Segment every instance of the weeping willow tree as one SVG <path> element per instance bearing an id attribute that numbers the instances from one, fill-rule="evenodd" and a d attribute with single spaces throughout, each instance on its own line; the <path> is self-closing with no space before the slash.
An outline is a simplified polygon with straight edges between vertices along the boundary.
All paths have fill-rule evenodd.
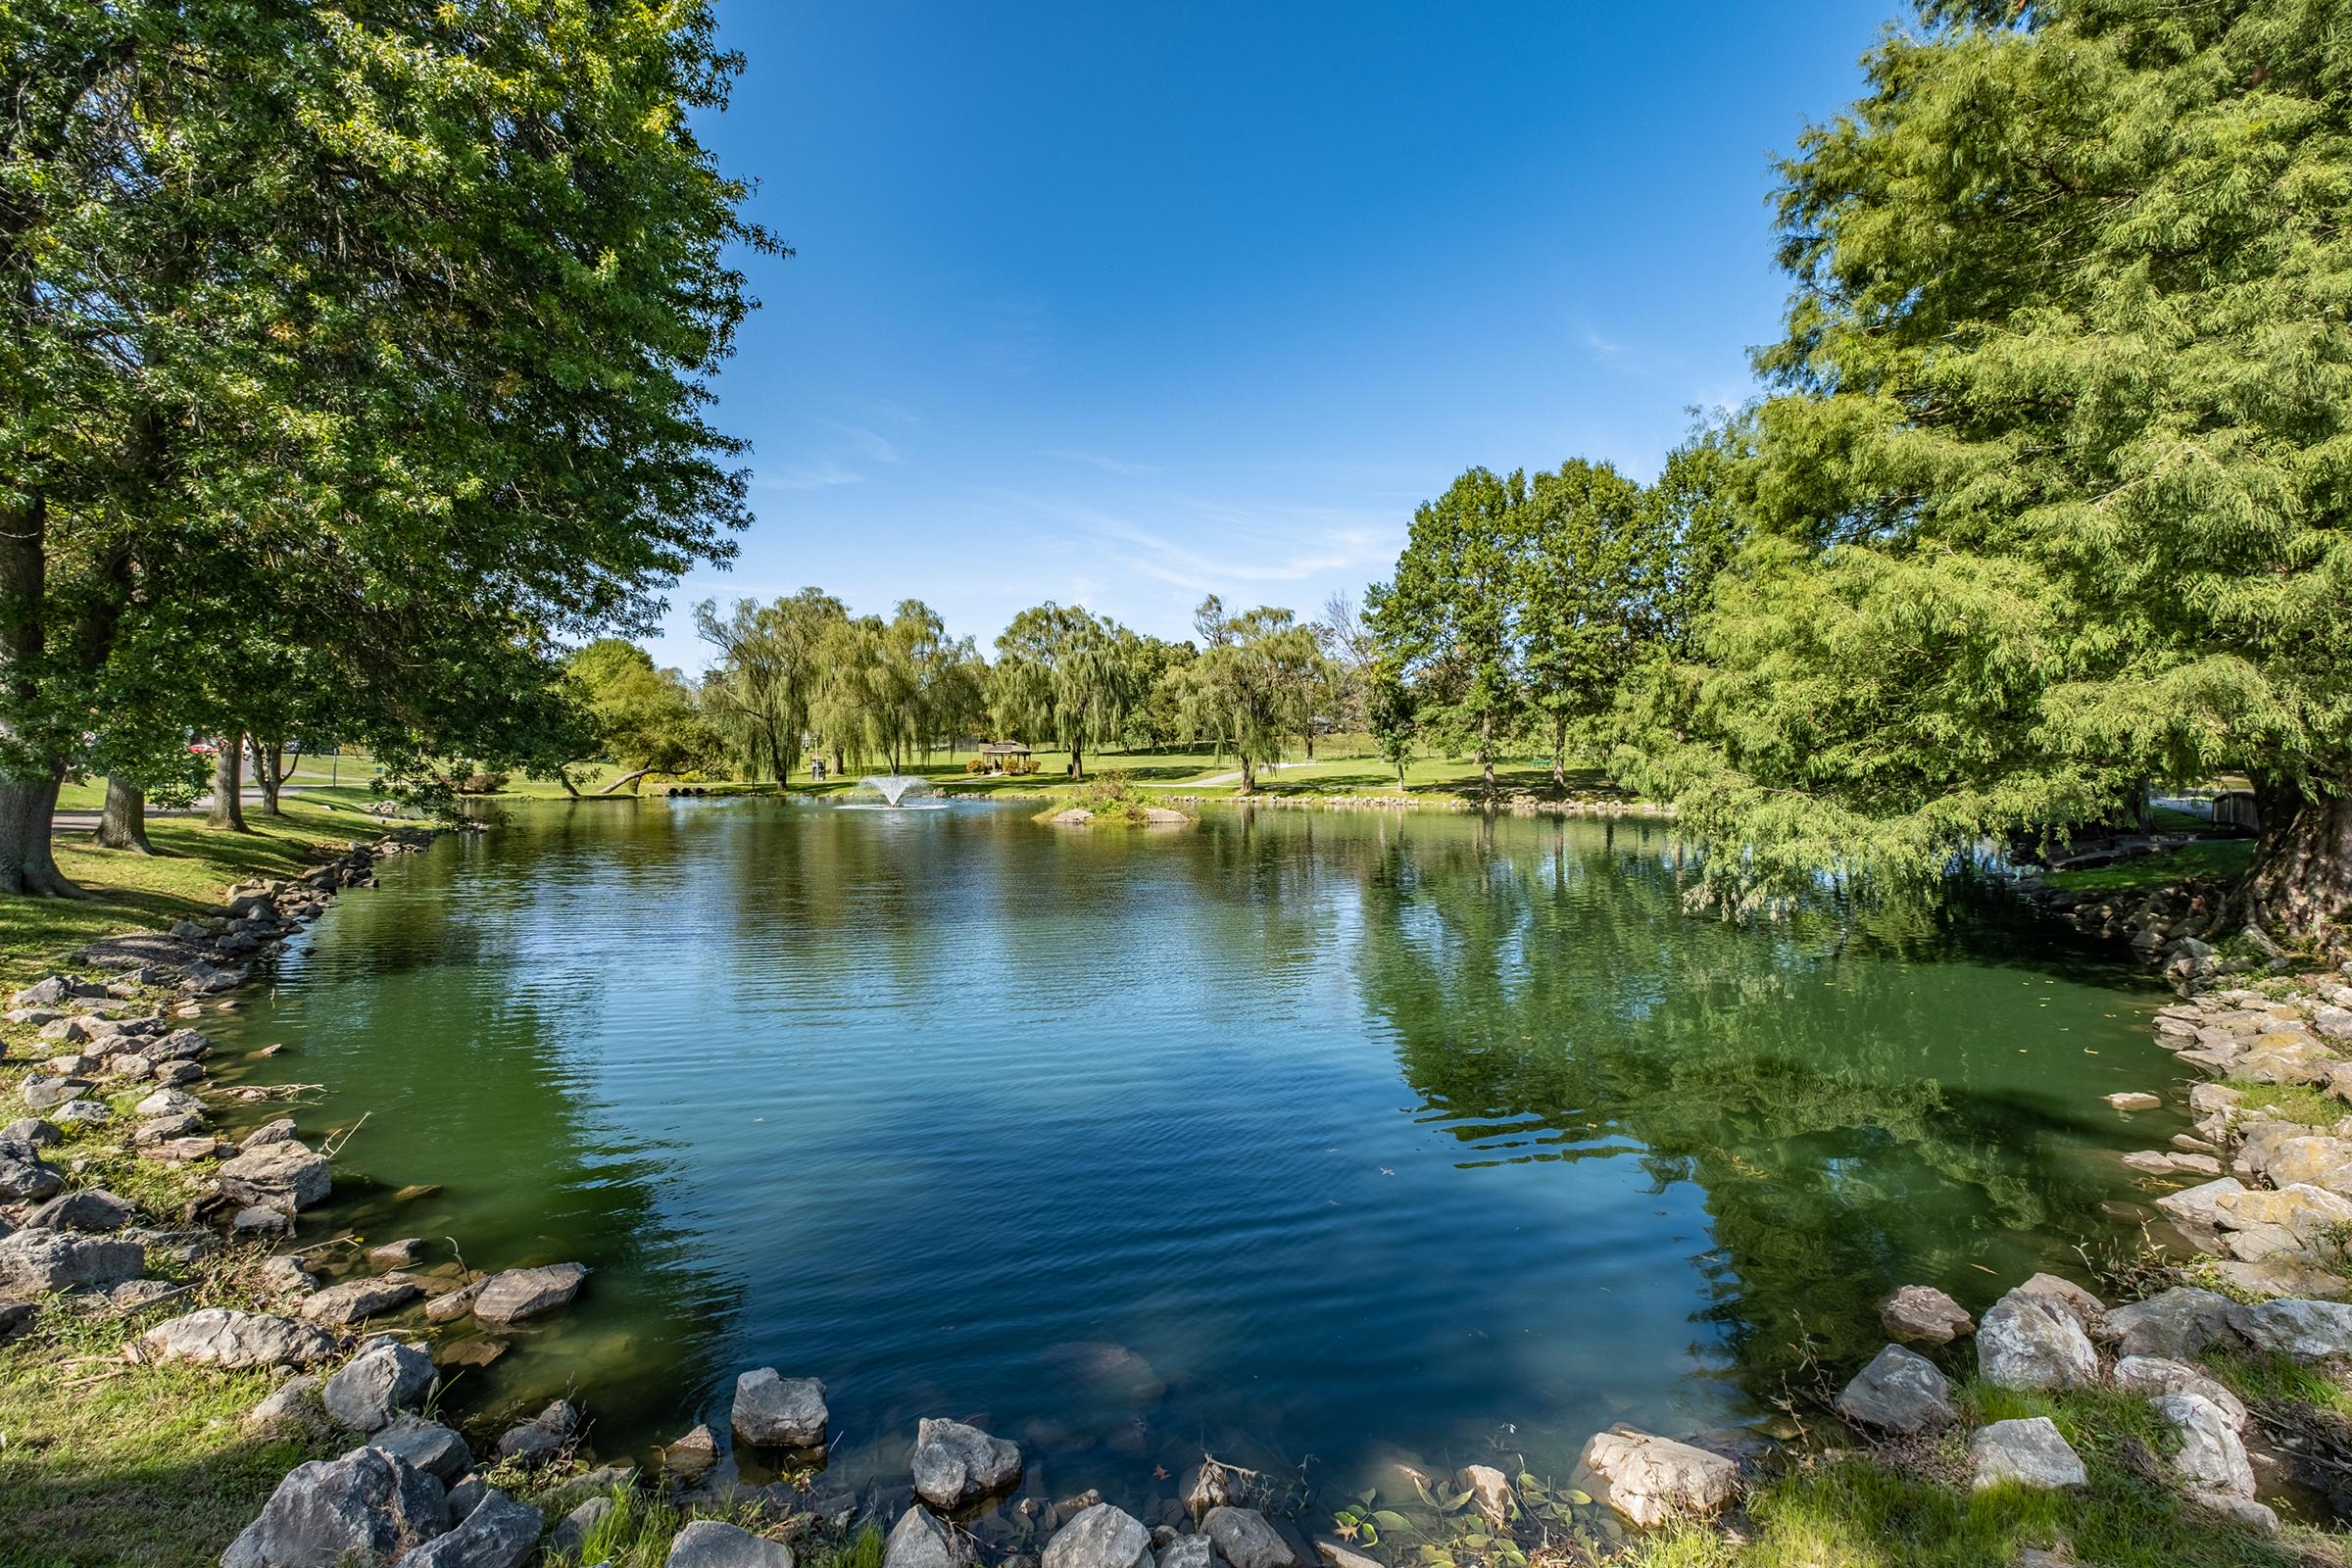
<path id="1" fill-rule="evenodd" d="M 992 676 L 990 705 L 1001 724 L 1070 752 L 1070 777 L 1084 779 L 1084 753 L 1116 738 L 1130 705 L 1138 696 L 1135 635 L 1107 617 L 1094 615 L 1082 608 L 1048 604 L 1020 612 L 995 642 L 1000 656 Z"/>
<path id="2" fill-rule="evenodd" d="M 2248 915 L 2299 936 L 2341 936 L 2352 890 L 2352 35 L 2340 7 L 2291 0 L 2054 0 L 2030 7 L 1936 5 L 1867 57 L 1869 95 L 1804 139 L 1779 193 L 1783 261 L 1796 281 L 1783 338 L 1759 357 L 1776 390 L 1754 413 L 1755 454 L 1737 478 L 1751 540 L 1722 583 L 1681 709 L 1642 748 L 1641 783 L 1676 797 L 1687 827 L 1720 847 L 1707 870 L 1719 900 L 1754 904 L 1830 868 L 1883 881 L 1939 874 L 1956 848 L 1984 834 L 2048 834 L 2106 817 L 2143 785 L 2249 773 L 2260 798 L 2263 833 L 2242 897 Z"/>

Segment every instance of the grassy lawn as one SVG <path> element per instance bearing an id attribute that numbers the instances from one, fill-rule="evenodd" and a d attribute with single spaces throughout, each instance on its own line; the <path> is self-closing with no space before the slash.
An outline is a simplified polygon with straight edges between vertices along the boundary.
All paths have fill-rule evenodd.
<path id="1" fill-rule="evenodd" d="M 2250 865 L 2255 842 L 2251 838 L 2200 840 L 2164 853 L 2133 856 L 2104 867 L 2048 873 L 2044 881 L 2056 889 L 2090 893 L 2129 892 L 2150 889 L 2192 877 L 2232 883 L 2243 877 Z"/>
<path id="2" fill-rule="evenodd" d="M 61 833 L 55 842 L 58 860 L 66 874 L 97 897 L 85 901 L 0 899 L 0 990 L 27 984 L 68 952 L 100 937 L 129 930 L 160 928 L 217 906 L 225 886 L 253 877 L 292 875 L 323 858 L 327 847 L 378 835 L 383 824 L 356 808 L 363 790 L 335 792 L 345 798 L 288 797 L 279 818 L 249 814 L 252 833 L 238 834 L 207 828 L 199 817 L 158 818 L 149 827 L 157 857 L 99 849 L 81 832 Z"/>

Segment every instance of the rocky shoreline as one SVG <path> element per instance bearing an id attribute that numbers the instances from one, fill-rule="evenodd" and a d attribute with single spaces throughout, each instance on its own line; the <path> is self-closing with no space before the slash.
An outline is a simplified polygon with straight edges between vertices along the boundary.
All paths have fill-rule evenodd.
<path id="1" fill-rule="evenodd" d="M 1522 1568 L 1602 1508 L 1638 1531 L 1722 1518 L 1735 1533 L 1742 1494 L 1803 1456 L 1702 1434 L 1685 1442 L 1620 1425 L 1590 1439 L 1566 1487 L 1473 1464 L 1441 1479 L 1398 1465 L 1394 1496 L 1365 1496 L 1321 1534 L 1301 1528 L 1296 1498 L 1205 1454 L 1170 1514 L 1148 1524 L 1096 1495 L 1011 1498 L 1027 1468 L 1019 1446 L 958 1420 L 924 1419 L 911 1436 L 904 1507 L 815 1490 L 833 1421 L 821 1380 L 757 1367 L 739 1377 L 725 1436 L 698 1426 L 643 1466 L 594 1463 L 583 1409 L 564 1398 L 502 1429 L 480 1453 L 435 1411 L 437 1380 L 503 1348 L 490 1331 L 563 1310 L 589 1285 L 587 1269 L 566 1261 L 482 1274 L 456 1262 L 425 1268 L 416 1239 L 363 1249 L 338 1271 L 316 1261 L 324 1244 L 284 1252 L 300 1214 L 331 1196 L 333 1141 L 314 1150 L 282 1116 L 228 1144 L 206 1129 L 218 1100 L 255 1104 L 275 1091 L 212 1083 L 212 1042 L 194 1025 L 346 889 L 372 887 L 378 858 L 422 848 L 434 834 L 414 830 L 360 847 L 297 879 L 237 887 L 214 917 L 92 945 L 74 966 L 15 994 L 5 1021 L 49 1049 L 16 1086 L 28 1114 L 0 1129 L 0 1340 L 28 1333 L 45 1314 L 103 1313 L 148 1321 L 119 1352 L 136 1365 L 273 1370 L 277 1386 L 244 1417 L 251 1433 L 348 1434 L 358 1446 L 294 1467 L 220 1559 L 225 1568 L 271 1568 L 342 1560 L 416 1568 L 516 1568 L 549 1552 L 575 1561 L 628 1496 L 655 1495 L 686 1519 L 665 1556 L 672 1568 L 793 1568 L 793 1542 L 888 1522 L 879 1568 L 1382 1568 L 1375 1528 L 1444 1529 L 1446 1560 Z M 2082 900 L 2073 906 L 2166 968 L 2182 1000 L 2158 1013 L 2159 1035 L 2202 1079 L 2187 1092 L 2197 1130 L 2126 1159 L 2152 1186 L 2174 1256 L 2163 1291 L 2112 1309 L 2080 1284 L 2038 1274 L 1993 1300 L 1979 1324 L 1948 1295 L 1911 1285 L 1884 1305 L 1888 1345 L 1827 1402 L 1856 1438 L 1894 1450 L 1940 1442 L 1965 1486 L 2081 1487 L 2083 1462 L 2046 1415 L 1969 1423 L 1948 1348 L 1973 1332 L 1977 1384 L 2021 1394 L 2102 1388 L 2143 1398 L 2172 1435 L 2167 1473 L 2190 1501 L 2237 1527 L 2278 1529 L 2257 1478 L 2292 1473 L 2293 1458 L 2266 1448 L 2246 1404 L 2198 1361 L 2232 1349 L 2329 1365 L 2352 1355 L 2352 1306 L 2322 1298 L 2352 1293 L 2352 1114 L 2320 1126 L 2306 1118 L 2322 1094 L 2352 1102 L 2352 991 L 2343 971 L 2295 971 L 2283 953 L 2224 953 L 2194 933 L 2195 894 L 2152 897 L 2123 912 Z M 134 1160 L 176 1175 L 179 1207 L 162 1216 L 49 1157 L 102 1134 L 118 1136 Z M 236 1288 L 196 1305 L 207 1266 L 234 1261 Z M 2113 1097 L 2123 1115 L 2163 1103 L 2154 1091 Z M 749 1484 L 732 1453 L 789 1480 Z M 2218 988 L 2258 968 L 2259 984 Z"/>

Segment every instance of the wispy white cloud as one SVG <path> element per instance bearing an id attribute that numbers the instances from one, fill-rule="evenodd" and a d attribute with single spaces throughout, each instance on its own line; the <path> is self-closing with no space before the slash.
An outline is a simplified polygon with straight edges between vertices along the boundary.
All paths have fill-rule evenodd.
<path id="1" fill-rule="evenodd" d="M 1152 524 L 1061 498 L 997 490 L 989 496 L 1007 510 L 1050 517 L 1081 528 L 1098 541 L 1117 546 L 1119 571 L 1196 592 L 1231 593 L 1251 586 L 1301 583 L 1329 573 L 1388 568 L 1403 541 L 1403 529 L 1379 516 L 1334 509 L 1248 510 L 1219 503 L 1174 500 L 1162 503 L 1163 517 Z M 1179 543 L 1177 533 L 1193 542 Z"/>
<path id="2" fill-rule="evenodd" d="M 863 482 L 864 475 L 834 463 L 827 462 L 756 474 L 750 483 L 754 489 L 775 491 L 807 491 Z"/>
<path id="3" fill-rule="evenodd" d="M 1156 474 L 1162 471 L 1158 466 L 1125 461 L 1100 454 L 1074 450 L 1050 450 L 1037 454 L 1042 457 L 1085 465 L 1122 475 L 1137 477 Z"/>
<path id="4" fill-rule="evenodd" d="M 887 438 L 873 429 L 845 421 L 820 417 L 817 422 L 847 437 L 852 445 L 862 457 L 875 462 L 895 464 L 902 460 L 898 448 Z"/>

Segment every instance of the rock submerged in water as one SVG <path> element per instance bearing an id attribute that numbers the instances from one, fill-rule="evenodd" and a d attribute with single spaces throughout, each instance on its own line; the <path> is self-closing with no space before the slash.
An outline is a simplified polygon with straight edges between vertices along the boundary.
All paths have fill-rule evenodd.
<path id="1" fill-rule="evenodd" d="M 1150 1533 L 1141 1522 L 1113 1505 L 1098 1501 L 1080 1511 L 1050 1538 L 1041 1558 L 1041 1568 L 1155 1568 Z"/>
<path id="2" fill-rule="evenodd" d="M 2045 1489 L 2080 1487 L 2088 1482 L 2084 1465 L 2050 1419 L 2040 1416 L 1994 1422 L 1979 1430 L 1972 1439 L 1970 1447 L 1973 1487 L 1978 1490 L 2007 1483 Z"/>
<path id="3" fill-rule="evenodd" d="M 1291 1545 L 1258 1510 L 1226 1505 L 1211 1509 L 1202 1520 L 1201 1533 L 1207 1536 L 1222 1558 L 1233 1568 L 1297 1568 L 1297 1555 Z"/>
<path id="4" fill-rule="evenodd" d="M 1620 1425 L 1588 1440 L 1579 1462 L 1601 1484 L 1601 1499 L 1635 1525 L 1650 1529 L 1676 1516 L 1712 1516 L 1730 1501 L 1738 1490 L 1738 1467 L 1732 1460 L 1707 1450 Z"/>
<path id="5" fill-rule="evenodd" d="M 301 1313 L 314 1321 L 336 1326 L 348 1326 L 399 1309 L 422 1295 L 422 1289 L 415 1280 L 405 1276 L 391 1275 L 349 1280 L 319 1291 L 299 1304 Z"/>
<path id="6" fill-rule="evenodd" d="M 285 1317 L 214 1307 L 201 1309 L 154 1326 L 136 1342 L 144 1358 L 157 1361 L 187 1360 L 232 1370 L 270 1366 L 309 1367 L 327 1357 L 335 1348 L 335 1338 L 316 1326 Z"/>
<path id="7" fill-rule="evenodd" d="M 910 1466 L 915 1494 L 936 1508 L 951 1513 L 1018 1483 L 1024 1471 L 1019 1446 L 961 1422 L 939 1418 L 920 1419 Z"/>
<path id="8" fill-rule="evenodd" d="M 288 1140 L 264 1145 L 227 1160 L 219 1171 L 222 1188 L 240 1200 L 299 1210 L 321 1202 L 331 1194 L 331 1167 L 328 1160 L 298 1141 Z"/>
<path id="9" fill-rule="evenodd" d="M 440 1482 L 396 1456 L 364 1446 L 333 1461 L 309 1461 L 297 1467 L 282 1480 L 257 1519 L 222 1553 L 220 1568 L 299 1568 L 349 1561 L 390 1563 L 443 1533 L 447 1525 L 447 1497 Z"/>
<path id="10" fill-rule="evenodd" d="M 744 1372 L 739 1378 L 730 1420 L 737 1439 L 754 1447 L 805 1448 L 824 1446 L 829 1418 L 823 1382 L 815 1379 L 783 1377 L 772 1367 Z"/>
<path id="11" fill-rule="evenodd" d="M 1881 1319 L 1890 1339 L 1907 1344 L 1942 1345 L 1975 1329 L 1974 1321 L 1951 1296 L 1932 1287 L 1913 1285 L 1901 1287 L 1881 1307 Z"/>
<path id="12" fill-rule="evenodd" d="M 472 1313 L 483 1321 L 502 1324 L 519 1321 L 552 1311 L 572 1301 L 589 1270 L 574 1261 L 553 1265 L 507 1271 L 492 1275 L 482 1285 L 472 1303 Z"/>

